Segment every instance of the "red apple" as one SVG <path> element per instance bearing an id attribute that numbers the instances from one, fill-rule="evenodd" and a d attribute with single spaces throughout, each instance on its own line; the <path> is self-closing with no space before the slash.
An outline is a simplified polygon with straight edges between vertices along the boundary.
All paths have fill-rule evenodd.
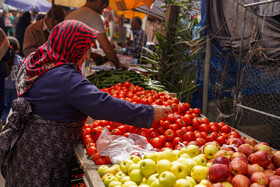
<path id="1" fill-rule="evenodd" d="M 259 151 L 263 151 L 268 152 L 266 153 L 270 156 L 272 156 L 272 151 L 271 147 L 263 143 L 258 143 L 260 144 L 257 144 L 254 146 L 254 150 L 255 152 Z"/>
<path id="2" fill-rule="evenodd" d="M 272 169 L 274 171 L 276 169 L 273 163 L 272 163 L 265 168 L 267 169 Z"/>
<path id="3" fill-rule="evenodd" d="M 239 152 L 235 152 L 235 154 L 234 152 L 231 158 L 231 160 L 232 160 L 237 157 L 244 157 L 247 161 L 247 156 L 244 154 Z"/>
<path id="4" fill-rule="evenodd" d="M 270 181 L 275 180 L 275 179 L 280 180 L 280 176 L 276 175 L 273 175 L 269 177 Z"/>
<path id="5" fill-rule="evenodd" d="M 280 179 L 276 179 L 272 181 L 270 181 L 269 186 L 270 187 L 280 187 Z"/>
<path id="6" fill-rule="evenodd" d="M 222 164 L 214 164 L 209 167 L 209 179 L 212 183 L 221 182 L 225 180 L 229 175 L 230 174 L 229 171 L 228 165 Z"/>
<path id="7" fill-rule="evenodd" d="M 264 168 L 260 166 L 257 164 L 248 164 L 247 170 L 249 178 L 253 173 L 258 172 L 264 172 Z"/>
<path id="8" fill-rule="evenodd" d="M 265 186 L 257 183 L 253 183 L 249 186 L 252 187 L 265 187 Z"/>
<path id="9" fill-rule="evenodd" d="M 268 166 L 270 163 L 271 165 L 271 162 L 268 156 L 267 152 L 263 151 L 258 151 L 254 153 L 250 155 L 249 155 L 248 159 L 249 163 L 253 164 L 257 164 L 263 167 L 264 168 Z"/>
<path id="10" fill-rule="evenodd" d="M 254 146 L 258 143 L 255 139 L 251 138 L 248 138 L 244 140 L 244 142 L 251 145 L 252 146 Z"/>
<path id="11" fill-rule="evenodd" d="M 237 151 L 246 155 L 247 157 L 254 152 L 254 150 L 253 146 L 252 146 L 249 144 L 245 144 L 247 143 L 243 144 L 239 146 Z"/>
<path id="12" fill-rule="evenodd" d="M 233 159 L 232 160 L 232 161 L 236 160 L 240 160 L 246 163 L 247 164 L 248 164 L 247 159 L 243 157 L 237 157 Z"/>
<path id="13" fill-rule="evenodd" d="M 275 175 L 279 175 L 280 177 L 280 168 L 279 168 L 275 170 Z"/>
<path id="14" fill-rule="evenodd" d="M 233 178 L 232 174 L 228 175 L 230 176 L 224 181 L 227 182 L 231 183 L 231 182 Z"/>
<path id="15" fill-rule="evenodd" d="M 276 167 L 280 167 L 280 151 L 276 151 L 273 155 L 272 157 L 272 161 L 273 163 Z"/>
<path id="16" fill-rule="evenodd" d="M 230 138 L 227 140 L 227 144 L 230 145 L 236 145 L 234 146 L 238 148 L 240 145 L 241 145 L 245 143 L 244 140 L 243 140 L 240 138 Z"/>
<path id="17" fill-rule="evenodd" d="M 225 157 L 229 159 L 230 161 L 231 157 L 231 153 L 228 151 L 224 150 L 220 150 L 215 154 L 214 158 L 221 157 Z"/>
<path id="18" fill-rule="evenodd" d="M 140 153 L 136 151 L 134 152 L 133 152 L 129 155 L 135 155 L 141 158 L 142 158 Z"/>
<path id="19" fill-rule="evenodd" d="M 231 161 L 229 165 L 230 173 L 234 175 L 240 174 L 245 175 L 247 174 L 247 163 L 246 163 L 243 161 L 235 158 L 235 159 Z"/>
<path id="20" fill-rule="evenodd" d="M 233 177 L 231 184 L 234 186 L 232 187 L 250 187 L 251 183 L 250 179 L 243 175 L 237 174 L 237 175 Z"/>
<path id="21" fill-rule="evenodd" d="M 230 151 L 234 151 L 235 150 L 231 147 L 227 147 L 224 146 L 220 147 L 220 150 Z"/>
<path id="22" fill-rule="evenodd" d="M 265 168 L 264 173 L 269 177 L 274 175 L 274 171 L 271 169 L 266 169 Z"/>
<path id="23" fill-rule="evenodd" d="M 252 183 L 256 183 L 266 186 L 269 184 L 269 178 L 265 173 L 261 172 L 256 172 L 254 173 L 253 173 L 251 177 L 251 181 Z"/>
<path id="24" fill-rule="evenodd" d="M 193 145 L 200 146 L 200 144 L 196 141 L 191 141 L 187 144 L 189 145 Z"/>
<path id="25" fill-rule="evenodd" d="M 211 186 L 214 187 L 225 187 L 220 183 L 215 183 Z"/>
<path id="26" fill-rule="evenodd" d="M 218 164 L 216 163 L 220 164 L 224 164 L 229 165 L 230 162 L 227 157 L 221 156 L 223 157 L 218 157 L 214 158 L 213 163 L 214 164 Z"/>

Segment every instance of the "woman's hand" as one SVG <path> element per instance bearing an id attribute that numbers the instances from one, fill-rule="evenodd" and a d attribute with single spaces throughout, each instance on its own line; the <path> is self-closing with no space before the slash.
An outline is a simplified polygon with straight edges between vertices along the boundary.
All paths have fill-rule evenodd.
<path id="1" fill-rule="evenodd" d="M 163 117 L 167 117 L 169 113 L 173 112 L 172 111 L 170 107 L 165 107 L 157 105 L 152 105 L 154 108 L 154 121 L 158 121 Z"/>

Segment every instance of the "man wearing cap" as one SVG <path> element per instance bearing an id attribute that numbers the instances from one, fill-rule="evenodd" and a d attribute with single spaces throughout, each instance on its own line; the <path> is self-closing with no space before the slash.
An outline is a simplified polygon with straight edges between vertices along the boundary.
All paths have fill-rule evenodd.
<path id="1" fill-rule="evenodd" d="M 10 44 L 8 40 L 4 31 L 0 28 L 0 116 L 1 116 L 4 109 L 4 82 L 6 74 L 6 72 L 4 72 L 5 68 L 2 68 L 6 65 L 3 63 L 7 61 L 3 60 L 4 59 L 5 59 L 7 55 L 6 54 L 9 48 Z M 0 132 L 1 130 L 3 125 L 1 119 L 0 122 Z"/>
<path id="2" fill-rule="evenodd" d="M 65 16 L 65 15 L 64 11 L 62 7 L 57 5 L 54 5 L 48 12 L 45 18 L 36 22 L 37 23 L 32 24 L 28 26 L 25 32 L 24 40 L 23 45 L 23 52 L 25 57 L 36 50 L 37 48 L 46 42 L 51 31 L 53 27 L 64 20 Z M 53 15 L 54 22 L 54 26 L 52 26 L 52 9 L 54 9 L 54 17 Z"/>

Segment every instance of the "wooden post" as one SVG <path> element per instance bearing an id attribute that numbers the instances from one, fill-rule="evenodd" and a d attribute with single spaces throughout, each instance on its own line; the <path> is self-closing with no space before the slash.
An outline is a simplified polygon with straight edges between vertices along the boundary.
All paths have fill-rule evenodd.
<path id="1" fill-rule="evenodd" d="M 176 24 L 178 19 L 179 7 L 180 6 L 170 4 L 168 5 L 167 6 L 166 17 L 165 21 L 166 25 L 167 23 L 171 23 Z"/>
<path id="2" fill-rule="evenodd" d="M 209 85 L 210 66 L 211 50 L 211 41 L 209 36 L 207 36 L 206 50 L 205 59 L 204 77 L 203 92 L 202 110 L 202 113 L 207 116 L 208 97 Z"/>

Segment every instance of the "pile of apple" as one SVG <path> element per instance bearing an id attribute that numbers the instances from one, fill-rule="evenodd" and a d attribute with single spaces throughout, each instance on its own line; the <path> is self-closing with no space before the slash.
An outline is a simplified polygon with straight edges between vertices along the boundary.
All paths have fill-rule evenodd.
<path id="1" fill-rule="evenodd" d="M 128 160 L 123 160 L 120 164 L 116 164 L 112 166 L 103 165 L 98 168 L 98 172 L 102 179 L 106 187 L 133 187 L 137 186 L 144 187 L 213 187 L 280 187 L 280 151 L 273 151 L 269 145 L 265 143 L 257 143 L 254 139 L 249 139 L 244 143 L 239 145 L 236 152 L 234 148 L 225 146 L 220 147 L 216 142 L 210 142 L 200 147 L 193 145 L 186 146 L 179 150 L 175 150 L 167 149 L 161 152 L 149 152 L 142 156 L 131 155 Z"/>

